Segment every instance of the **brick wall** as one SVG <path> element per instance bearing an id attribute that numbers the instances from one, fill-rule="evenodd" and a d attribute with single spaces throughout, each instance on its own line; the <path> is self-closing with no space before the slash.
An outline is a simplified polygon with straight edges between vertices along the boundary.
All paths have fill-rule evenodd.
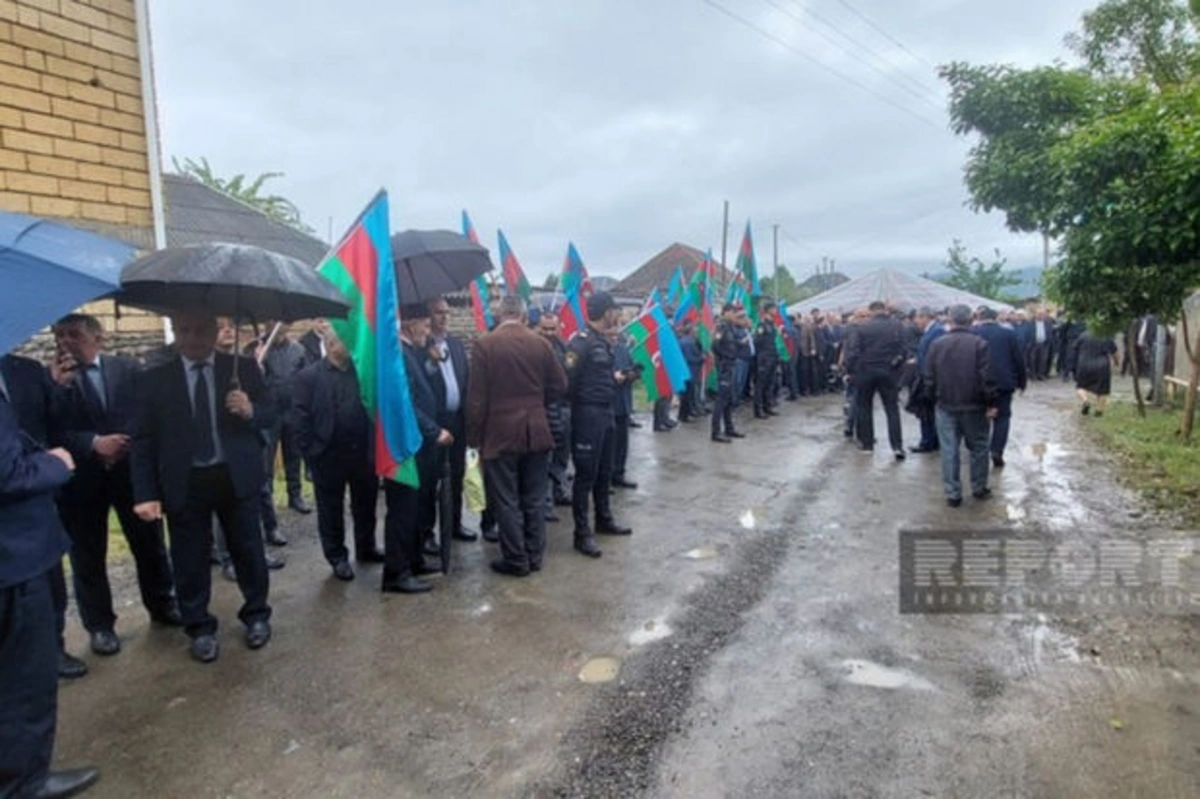
<path id="1" fill-rule="evenodd" d="M 149 166 L 133 0 L 0 0 L 0 210 L 57 218 L 149 249 L 153 242 Z M 151 340 L 162 335 L 159 319 L 127 308 L 115 315 L 112 303 L 93 303 L 84 310 L 99 315 L 116 339 Z"/>

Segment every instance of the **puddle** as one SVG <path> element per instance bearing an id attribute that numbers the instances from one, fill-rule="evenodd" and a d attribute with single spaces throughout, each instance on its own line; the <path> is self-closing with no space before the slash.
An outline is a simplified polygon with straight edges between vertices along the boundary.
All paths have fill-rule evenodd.
<path id="1" fill-rule="evenodd" d="M 929 691 L 935 690 L 934 686 L 922 678 L 903 670 L 890 668 L 868 661 L 851 659 L 842 661 L 841 665 L 846 671 L 842 679 L 851 684 L 892 690 L 904 688 L 916 690 Z"/>
<path id="2" fill-rule="evenodd" d="M 606 683 L 614 680 L 619 673 L 622 661 L 614 657 L 603 656 L 591 659 L 585 663 L 578 675 L 580 681 L 587 683 Z"/>
<path id="3" fill-rule="evenodd" d="M 753 508 L 744 512 L 739 518 L 739 523 L 743 528 L 748 530 L 753 529 L 756 525 L 756 520 Z"/>
<path id="4" fill-rule="evenodd" d="M 669 637 L 673 631 L 665 622 L 665 618 L 659 618 L 647 622 L 636 630 L 628 637 L 628 641 L 631 646 L 637 647 Z"/>
<path id="5" fill-rule="evenodd" d="M 705 546 L 690 550 L 684 553 L 682 557 L 693 560 L 702 560 L 713 559 L 717 557 L 718 553 L 715 547 L 709 546 Z"/>
<path id="6" fill-rule="evenodd" d="M 1039 460 L 1044 459 L 1047 451 L 1047 445 L 1043 442 L 1033 443 L 1031 447 L 1032 454 Z"/>
<path id="7" fill-rule="evenodd" d="M 479 618 L 491 612 L 493 608 L 491 603 L 485 601 L 471 611 L 471 616 L 475 618 Z"/>

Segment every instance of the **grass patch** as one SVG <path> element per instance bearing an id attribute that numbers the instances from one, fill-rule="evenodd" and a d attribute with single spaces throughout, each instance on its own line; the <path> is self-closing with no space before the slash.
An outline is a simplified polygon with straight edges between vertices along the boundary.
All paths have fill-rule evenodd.
<path id="1" fill-rule="evenodd" d="M 1167 406 L 1160 408 L 1147 406 L 1145 419 L 1137 417 L 1136 405 L 1129 401 L 1112 401 L 1102 418 L 1092 420 L 1091 427 L 1107 447 L 1120 456 L 1124 466 L 1124 478 L 1134 487 L 1140 491 L 1158 508 L 1178 513 L 1191 525 L 1200 525 L 1200 447 L 1195 440 L 1188 446 L 1177 435 L 1180 417 L 1179 408 Z"/>

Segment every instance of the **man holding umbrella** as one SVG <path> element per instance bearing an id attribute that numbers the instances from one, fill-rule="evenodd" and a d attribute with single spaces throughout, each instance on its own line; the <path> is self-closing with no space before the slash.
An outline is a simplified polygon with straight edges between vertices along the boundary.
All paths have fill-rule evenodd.
<path id="1" fill-rule="evenodd" d="M 246 626 L 245 641 L 250 649 L 262 648 L 271 638 L 268 573 L 259 525 L 258 494 L 265 476 L 260 433 L 273 427 L 276 415 L 259 371 L 252 360 L 216 353 L 217 325 L 215 316 L 206 312 L 177 312 L 171 317 L 179 355 L 145 373 L 143 414 L 134 439 L 132 466 L 136 515 L 149 523 L 166 516 L 171 531 L 170 547 L 181 614 L 195 660 L 208 664 L 218 658 L 217 619 L 208 612 L 211 589 L 209 555 L 212 545 L 212 518 L 215 514 L 222 524 L 244 602 L 239 617 Z"/>

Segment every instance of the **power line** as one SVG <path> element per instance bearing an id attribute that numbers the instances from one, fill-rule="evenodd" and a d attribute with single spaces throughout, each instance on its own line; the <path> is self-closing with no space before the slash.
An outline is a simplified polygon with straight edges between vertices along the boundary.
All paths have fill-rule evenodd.
<path id="1" fill-rule="evenodd" d="M 845 0 L 837 0 L 838 3 L 899 48 L 927 66 L 936 69 L 936 65 L 933 64 L 919 54 L 908 47 L 901 41 L 888 32 L 866 15 L 857 9 Z"/>
<path id="2" fill-rule="evenodd" d="M 814 56 L 795 47 L 783 39 L 730 10 L 714 0 L 701 0 L 707 5 L 790 51 L 810 61 L 823 70 L 871 95 L 877 99 L 905 113 L 938 130 L 942 129 L 939 125 L 925 116 L 907 107 L 876 91 L 864 83 L 828 65 Z"/>
<path id="3" fill-rule="evenodd" d="M 790 18 L 798 22 L 828 42 L 855 61 L 867 67 L 911 95 L 924 102 L 939 112 L 943 111 L 943 107 L 930 98 L 934 97 L 941 98 L 929 86 L 920 82 L 906 74 L 901 67 L 847 33 L 834 23 L 816 12 L 798 3 L 794 3 L 804 14 L 799 14 L 773 0 L 763 1 Z M 812 20 L 824 25 L 875 62 L 879 62 L 883 67 L 862 58 L 828 33 L 815 25 Z"/>

